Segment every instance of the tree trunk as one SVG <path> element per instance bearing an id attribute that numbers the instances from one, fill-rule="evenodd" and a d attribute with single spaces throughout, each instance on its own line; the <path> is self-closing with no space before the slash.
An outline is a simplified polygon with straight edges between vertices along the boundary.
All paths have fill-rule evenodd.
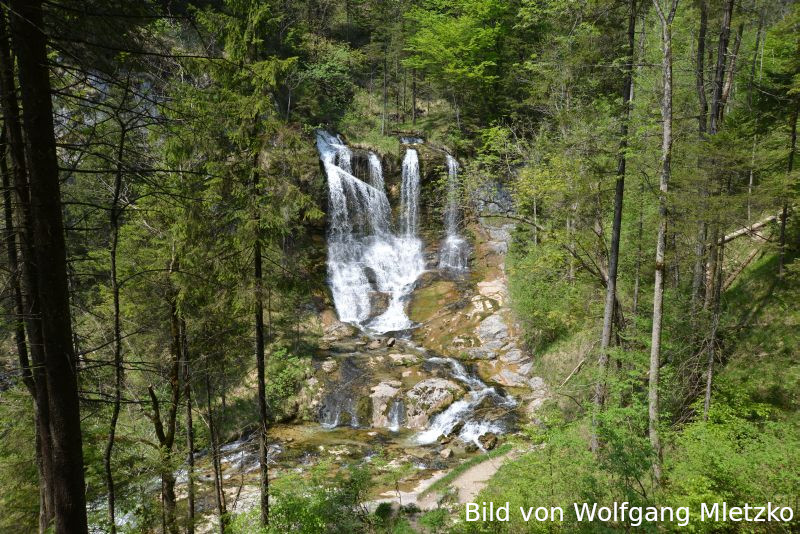
<path id="1" fill-rule="evenodd" d="M 704 141 L 707 133 L 707 122 L 708 106 L 705 89 L 705 50 L 707 27 L 707 7 L 706 0 L 700 0 L 699 4 L 700 14 L 700 24 L 698 34 L 696 62 L 696 89 L 699 101 L 698 130 L 700 141 Z M 700 307 L 703 278 L 705 274 L 705 259 L 706 249 L 705 245 L 707 234 L 707 224 L 703 212 L 699 216 L 696 240 L 694 249 L 695 257 L 693 271 L 691 305 L 691 319 L 694 324 Z M 708 193 L 708 188 L 704 179 L 700 188 L 701 205 L 704 210 Z"/>
<path id="2" fill-rule="evenodd" d="M 735 0 L 727 0 L 725 7 L 718 46 L 712 100 L 710 122 L 710 134 L 714 135 L 718 132 L 720 123 L 722 118 L 722 109 L 724 105 L 723 97 L 726 63 L 726 58 L 730 34 L 730 26 Z"/>
<path id="3" fill-rule="evenodd" d="M 386 135 L 387 128 L 388 98 L 387 75 L 387 53 L 384 49 L 383 66 L 383 106 L 382 113 L 381 134 Z"/>
<path id="4" fill-rule="evenodd" d="M 60 189 L 46 45 L 41 1 L 12 0 L 10 6 L 13 40 L 17 54 L 30 177 L 30 204 L 38 285 L 38 300 L 40 308 L 47 386 L 50 435 L 52 450 L 52 474 L 50 481 L 52 489 L 56 533 L 87 533 L 87 525 L 82 443 L 77 381 L 76 357 L 73 346 L 71 316 L 67 279 L 66 250 L 60 200 Z"/>
<path id="5" fill-rule="evenodd" d="M 620 140 L 616 178 L 611 243 L 610 247 L 603 322 L 601 337 L 600 354 L 598 362 L 599 380 L 596 385 L 594 400 L 597 411 L 603 408 L 606 395 L 606 374 L 609 358 L 608 350 L 611 340 L 614 312 L 616 308 L 616 288 L 622 217 L 626 166 L 626 157 L 628 129 L 628 123 L 630 115 L 630 102 L 633 70 L 632 66 L 635 42 L 636 0 L 631 0 L 629 6 L 627 56 L 622 92 L 623 107 L 621 121 Z M 592 434 L 591 447 L 593 451 L 597 451 L 599 447 L 599 441 L 595 427 Z"/>
<path id="6" fill-rule="evenodd" d="M 53 492 L 50 482 L 52 475 L 52 443 L 49 424 L 49 408 L 41 318 L 38 296 L 38 280 L 33 245 L 33 235 L 27 165 L 14 77 L 13 63 L 10 52 L 5 20 L 5 7 L 0 12 L 3 16 L 0 20 L 0 91 L 4 123 L 12 166 L 13 188 L 16 193 L 19 208 L 21 260 L 18 265 L 21 269 L 23 318 L 27 332 L 29 354 L 33 367 L 32 374 L 35 390 L 33 398 L 35 414 L 37 455 L 40 494 L 39 532 L 43 534 L 52 524 L 54 512 Z"/>
<path id="7" fill-rule="evenodd" d="M 672 47 L 671 26 L 677 7 L 678 0 L 671 0 L 671 8 L 668 14 L 664 13 L 658 0 L 653 1 L 661 23 L 663 56 L 662 63 L 663 90 L 662 109 L 662 139 L 661 170 L 659 184 L 659 213 L 658 234 L 656 246 L 654 293 L 648 396 L 649 437 L 655 458 L 653 462 L 653 478 L 656 486 L 660 485 L 662 451 L 659 433 L 659 378 L 661 351 L 661 339 L 663 315 L 663 301 L 665 266 L 665 255 L 667 224 L 667 194 L 671 171 L 672 141 Z"/>
<path id="8" fill-rule="evenodd" d="M 194 434 L 193 423 L 191 385 L 191 369 L 187 330 L 185 321 L 182 319 L 180 325 L 181 329 L 182 355 L 184 367 L 183 385 L 186 411 L 187 468 L 187 534 L 194 534 L 195 518 L 194 452 Z"/>
<path id="9" fill-rule="evenodd" d="M 112 466 L 112 458 L 116 429 L 120 411 L 123 379 L 122 341 L 120 309 L 120 294 L 117 271 L 117 256 L 121 210 L 119 204 L 122 190 L 124 146 L 127 132 L 126 125 L 120 119 L 120 140 L 118 145 L 114 189 L 110 214 L 111 237 L 110 258 L 110 280 L 113 304 L 113 360 L 115 373 L 114 396 L 109 432 L 103 458 L 107 492 L 109 528 L 112 534 L 116 534 L 115 511 L 115 493 Z M 124 106 L 127 95 L 127 85 L 120 109 Z"/>
<path id="10" fill-rule="evenodd" d="M 211 449 L 213 473 L 214 473 L 215 499 L 220 527 L 220 534 L 225 534 L 226 520 L 227 513 L 226 509 L 223 484 L 222 473 L 219 457 L 219 444 L 214 419 L 214 414 L 211 401 L 212 393 L 210 377 L 210 372 L 208 368 L 208 362 L 206 362 L 205 383 L 206 381 L 206 403 L 209 433 Z"/>
<path id="11" fill-rule="evenodd" d="M 786 224 L 788 216 L 788 199 L 785 193 L 784 201 L 781 213 L 780 221 L 778 275 L 783 276 L 785 268 L 786 230 Z M 788 159 L 787 169 L 790 177 L 793 170 L 793 166 L 797 143 L 797 132 L 798 114 L 800 111 L 800 102 L 794 106 L 795 108 L 792 120 L 790 148 Z"/>
<path id="12" fill-rule="evenodd" d="M 268 424 L 268 417 L 266 396 L 265 369 L 264 303 L 263 298 L 262 247 L 258 225 L 260 218 L 257 211 L 255 217 L 257 224 L 254 249 L 255 315 L 256 360 L 257 368 L 258 394 L 260 485 L 261 492 L 260 499 L 260 516 L 261 524 L 266 527 L 269 523 L 269 493 L 268 438 L 267 434 Z M 255 172 L 253 191 L 256 199 L 260 195 L 258 171 Z"/>
<path id="13" fill-rule="evenodd" d="M 416 72 L 415 68 L 412 72 L 412 124 L 416 126 L 417 110 L 417 93 Z"/>
<path id="14" fill-rule="evenodd" d="M 723 271 L 724 245 L 719 245 L 717 256 L 716 281 L 714 288 L 712 322 L 710 337 L 707 349 L 707 368 L 703 418 L 707 421 L 710 408 L 716 346 L 716 338 L 720 317 L 720 302 L 722 289 Z"/>

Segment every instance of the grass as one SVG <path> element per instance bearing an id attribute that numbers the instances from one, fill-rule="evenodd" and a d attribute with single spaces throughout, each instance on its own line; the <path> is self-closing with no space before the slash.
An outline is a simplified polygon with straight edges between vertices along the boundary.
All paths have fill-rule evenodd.
<path id="1" fill-rule="evenodd" d="M 420 498 L 433 492 L 438 492 L 443 490 L 449 486 L 455 479 L 469 469 L 486 461 L 503 455 L 511 451 L 512 447 L 511 443 L 506 443 L 495 449 L 484 454 L 473 457 L 457 466 L 443 477 L 432 484 L 421 493 Z"/>

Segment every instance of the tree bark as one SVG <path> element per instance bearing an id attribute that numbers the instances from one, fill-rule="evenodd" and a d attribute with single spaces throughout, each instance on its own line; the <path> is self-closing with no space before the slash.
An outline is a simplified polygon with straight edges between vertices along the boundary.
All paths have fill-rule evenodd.
<path id="1" fill-rule="evenodd" d="M 724 255 L 724 245 L 719 245 L 717 257 L 716 280 L 714 287 L 715 294 L 713 298 L 714 302 L 712 316 L 712 321 L 710 339 L 707 349 L 707 362 L 706 381 L 703 418 L 707 422 L 710 407 L 712 390 L 714 367 L 714 363 L 716 351 L 716 338 L 720 317 L 720 302 L 722 289 L 723 271 L 722 266 Z"/>
<path id="2" fill-rule="evenodd" d="M 632 66 L 635 42 L 636 0 L 631 0 L 629 5 L 627 54 L 622 93 L 623 110 L 621 119 L 619 152 L 615 186 L 614 209 L 605 302 L 598 367 L 599 379 L 595 389 L 594 401 L 597 410 L 601 410 L 605 402 L 606 394 L 606 375 L 609 358 L 608 350 L 611 340 L 614 315 L 616 307 L 616 288 L 622 218 L 626 164 L 626 153 L 628 142 L 628 123 L 630 115 L 630 102 L 633 70 Z M 595 420 L 591 443 L 591 449 L 596 452 L 600 446 L 596 428 L 597 424 Z"/>
<path id="3" fill-rule="evenodd" d="M 27 331 L 28 346 L 35 389 L 34 402 L 36 430 L 37 462 L 40 489 L 39 532 L 43 534 L 52 525 L 54 510 L 53 494 L 50 482 L 52 475 L 52 443 L 49 424 L 49 409 L 41 319 L 38 296 L 38 282 L 33 245 L 33 234 L 27 164 L 16 92 L 13 63 L 10 51 L 5 19 L 5 8 L 1 7 L 0 12 L 4 16 L 0 20 L 0 91 L 4 124 L 12 167 L 13 189 L 16 194 L 19 218 L 21 225 L 19 234 L 21 255 L 19 265 L 21 272 L 23 313 L 22 317 Z"/>
<path id="4" fill-rule="evenodd" d="M 785 195 L 780 220 L 779 249 L 778 275 L 783 276 L 785 269 L 786 243 L 786 225 L 789 212 L 789 208 L 787 195 Z M 795 106 L 791 127 L 790 148 L 788 159 L 787 170 L 790 177 L 793 170 L 793 166 L 797 143 L 797 131 L 798 115 L 800 111 L 800 101 Z"/>
<path id="5" fill-rule="evenodd" d="M 663 95 L 661 110 L 662 118 L 662 136 L 661 169 L 659 184 L 659 213 L 658 234 L 656 246 L 654 296 L 648 392 L 648 404 L 649 436 L 654 455 L 652 471 L 655 485 L 659 487 L 661 480 L 661 471 L 662 451 L 659 433 L 660 408 L 659 403 L 659 378 L 661 351 L 661 341 L 663 314 L 663 301 L 665 266 L 665 255 L 667 224 L 667 196 L 671 170 L 672 144 L 672 45 L 671 26 L 677 8 L 678 0 L 671 0 L 671 7 L 668 13 L 664 12 L 658 0 L 653 0 L 661 24 L 663 57 L 662 61 Z"/>
<path id="6" fill-rule="evenodd" d="M 120 118 L 120 139 L 117 147 L 115 180 L 110 215 L 111 238 L 110 257 L 110 283 L 112 292 L 113 310 L 113 360 L 115 377 L 114 388 L 114 397 L 109 432 L 103 458 L 107 492 L 109 529 L 112 534 L 116 534 L 115 509 L 115 492 L 112 465 L 112 457 L 117 424 L 121 406 L 122 386 L 124 378 L 123 366 L 120 303 L 120 291 L 118 282 L 117 257 L 119 238 L 119 229 L 121 213 L 120 203 L 123 181 L 123 166 L 124 148 L 127 132 L 127 125 Z M 120 107 L 120 112 L 127 97 L 127 85 Z"/>
<path id="7" fill-rule="evenodd" d="M 187 534 L 194 534 L 195 520 L 194 450 L 194 437 L 191 386 L 191 369 L 186 322 L 182 318 L 180 322 L 182 347 L 182 356 L 184 368 L 184 392 L 186 412 L 187 467 Z"/>
<path id="8" fill-rule="evenodd" d="M 227 513 L 226 509 L 221 466 L 219 459 L 219 444 L 214 419 L 214 413 L 211 400 L 212 392 L 210 376 L 210 372 L 208 368 L 208 362 L 206 362 L 205 382 L 206 384 L 206 404 L 213 470 L 214 475 L 215 499 L 220 524 L 220 534 L 225 534 Z"/>
<path id="9" fill-rule="evenodd" d="M 700 24 L 698 32 L 696 63 L 696 87 L 699 103 L 698 126 L 698 134 L 701 142 L 705 140 L 707 132 L 707 124 L 708 106 L 705 89 L 705 49 L 707 29 L 707 5 L 706 0 L 700 0 L 699 4 L 700 14 Z M 695 257 L 693 269 L 691 305 L 691 318 L 693 325 L 696 321 L 702 296 L 701 292 L 703 288 L 703 278 L 705 274 L 705 264 L 707 229 L 707 223 L 702 212 L 698 219 L 698 226 L 694 251 Z M 708 187 L 704 179 L 700 188 L 701 208 L 705 211 L 708 194 Z"/>
<path id="10" fill-rule="evenodd" d="M 11 0 L 10 7 L 13 42 L 17 55 L 25 134 L 25 145 L 29 158 L 31 219 L 33 224 L 33 244 L 38 283 L 38 299 L 40 308 L 47 386 L 50 436 L 52 449 L 52 472 L 51 481 L 56 533 L 74 534 L 87 532 L 87 525 L 82 443 L 77 381 L 76 357 L 73 346 L 71 316 L 67 278 L 66 250 L 60 200 L 60 190 L 47 55 L 41 0 Z"/>
<path id="11" fill-rule="evenodd" d="M 263 301 L 262 251 L 260 238 L 257 234 L 255 242 L 254 260 L 255 280 L 255 321 L 256 355 L 258 386 L 259 434 L 259 454 L 261 499 L 260 497 L 261 512 L 260 517 L 262 525 L 267 526 L 269 522 L 269 487 L 267 430 L 268 424 L 265 382 L 265 347 Z M 256 176 L 255 194 L 258 195 L 258 185 Z"/>

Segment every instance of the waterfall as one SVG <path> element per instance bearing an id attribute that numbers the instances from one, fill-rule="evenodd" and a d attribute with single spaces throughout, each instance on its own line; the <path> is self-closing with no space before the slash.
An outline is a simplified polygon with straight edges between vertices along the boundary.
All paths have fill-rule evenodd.
<path id="1" fill-rule="evenodd" d="M 418 226 L 419 188 L 420 175 L 419 174 L 419 164 L 417 151 L 413 149 L 408 149 L 404 158 L 402 166 L 401 211 L 401 229 L 404 236 L 412 236 L 416 234 Z"/>
<path id="2" fill-rule="evenodd" d="M 317 147 L 326 173 L 329 194 L 328 225 L 328 279 L 337 313 L 341 321 L 354 323 L 377 333 L 408 329 L 413 325 L 404 312 L 404 302 L 416 279 L 425 269 L 421 240 L 416 237 L 419 196 L 419 169 L 416 151 L 407 151 L 403 167 L 401 222 L 402 233 L 396 236 L 391 230 L 391 209 L 383 187 L 383 178 L 379 157 L 371 153 L 369 157 L 370 179 L 371 185 L 352 175 L 351 151 L 340 138 L 323 131 L 317 131 Z M 383 309 L 379 309 L 380 296 L 389 303 Z"/>
<path id="3" fill-rule="evenodd" d="M 448 170 L 448 182 L 447 203 L 445 211 L 445 223 L 446 235 L 440 247 L 439 268 L 460 271 L 466 270 L 469 252 L 468 243 L 458 234 L 459 218 L 459 205 L 458 176 L 459 164 L 454 157 L 448 154 L 446 158 Z"/>
<path id="4" fill-rule="evenodd" d="M 388 414 L 389 430 L 393 432 L 398 432 L 403 422 L 404 416 L 404 405 L 402 400 L 394 400 Z"/>
<path id="5" fill-rule="evenodd" d="M 516 401 L 513 397 L 500 395 L 494 387 L 489 387 L 476 376 L 469 374 L 461 363 L 451 358 L 444 358 L 434 357 L 428 358 L 427 362 L 446 365 L 450 367 L 452 377 L 466 385 L 469 391 L 463 398 L 453 403 L 443 411 L 433 417 L 428 428 L 417 435 L 416 441 L 421 444 L 427 444 L 434 443 L 441 436 L 457 432 L 459 439 L 464 442 L 472 442 L 482 448 L 478 438 L 487 432 L 501 433 L 505 430 L 502 421 L 498 420 L 494 421 L 485 419 L 485 414 L 481 413 L 487 401 L 493 406 L 508 410 L 516 407 Z"/>
<path id="6" fill-rule="evenodd" d="M 370 184 L 379 191 L 384 192 L 385 190 L 381 161 L 375 153 L 370 151 L 368 156 L 369 170 Z"/>

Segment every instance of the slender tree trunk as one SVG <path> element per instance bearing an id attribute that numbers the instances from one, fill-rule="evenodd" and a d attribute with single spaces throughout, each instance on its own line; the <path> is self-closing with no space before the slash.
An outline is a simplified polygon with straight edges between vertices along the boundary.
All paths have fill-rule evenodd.
<path id="1" fill-rule="evenodd" d="M 705 140 L 707 131 L 707 121 L 708 107 L 705 89 L 705 49 L 707 29 L 707 7 L 706 0 L 700 0 L 699 4 L 700 14 L 700 24 L 698 34 L 696 62 L 696 87 L 699 103 L 698 126 L 698 134 L 701 142 Z M 692 282 L 691 313 L 691 321 L 695 324 L 700 306 L 705 264 L 707 224 L 705 218 L 705 213 L 699 213 L 697 235 L 694 249 L 695 257 Z M 701 208 L 705 212 L 708 194 L 708 187 L 704 178 L 700 188 Z M 700 161 L 698 157 L 698 168 Z"/>
<path id="2" fill-rule="evenodd" d="M 87 532 L 87 524 L 81 429 L 78 395 L 76 358 L 73 346 L 71 315 L 67 279 L 66 250 L 60 200 L 60 190 L 47 55 L 41 0 L 11 0 L 10 8 L 14 46 L 17 54 L 27 151 L 29 156 L 31 214 L 38 283 L 38 300 L 40 304 L 48 398 L 49 422 L 52 451 L 52 473 L 58 476 L 51 476 L 56 533 L 75 534 Z"/>
<path id="3" fill-rule="evenodd" d="M 383 66 L 383 108 L 382 113 L 381 134 L 386 136 L 387 129 L 388 97 L 387 74 L 387 53 L 384 49 Z"/>
<path id="4" fill-rule="evenodd" d="M 266 395 L 265 370 L 264 304 L 263 300 L 262 246 L 260 236 L 260 231 L 257 227 L 254 250 L 255 316 L 256 358 L 258 386 L 259 441 L 260 487 L 261 491 L 260 502 L 261 513 L 260 518 L 263 526 L 267 526 L 269 522 L 269 477 L 268 454 L 268 417 Z M 257 171 L 254 180 L 254 194 L 256 198 L 260 195 Z M 255 215 L 258 227 L 259 216 L 257 211 Z"/>
<path id="5" fill-rule="evenodd" d="M 723 273 L 722 267 L 724 255 L 724 244 L 718 246 L 716 276 L 716 282 L 714 285 L 714 290 L 715 294 L 713 298 L 714 301 L 712 315 L 712 321 L 710 339 L 707 349 L 707 361 L 706 382 L 704 404 L 704 412 L 703 417 L 707 422 L 710 407 L 711 399 L 715 357 L 716 351 L 716 339 L 720 318 L 720 302 L 722 289 Z"/>
<path id="6" fill-rule="evenodd" d="M 640 196 L 637 232 L 637 246 L 635 262 L 634 283 L 633 295 L 632 312 L 634 316 L 637 314 L 639 301 L 640 289 L 641 266 L 643 230 L 644 194 L 644 183 L 643 180 L 640 184 L 640 188 L 639 192 Z"/>
<path id="7" fill-rule="evenodd" d="M 635 42 L 636 0 L 631 0 L 629 7 L 627 61 L 622 91 L 623 110 L 621 119 L 620 142 L 615 186 L 614 211 L 612 226 L 611 247 L 609 253 L 609 262 L 602 332 L 598 364 L 599 380 L 596 385 L 594 400 L 597 410 L 601 410 L 605 402 L 606 392 L 606 375 L 609 358 L 608 351 L 611 341 L 614 313 L 616 306 L 616 288 L 623 205 L 628 129 L 628 123 L 630 115 L 630 101 L 633 71 L 632 66 Z M 597 451 L 599 447 L 599 440 L 597 434 L 595 421 L 591 442 L 592 451 Z"/>
<path id="8" fill-rule="evenodd" d="M 120 307 L 120 294 L 117 271 L 117 256 L 119 237 L 119 229 L 121 213 L 120 200 L 122 191 L 124 146 L 127 132 L 126 125 L 120 119 L 120 139 L 118 145 L 114 189 L 110 214 L 111 237 L 110 258 L 110 280 L 113 304 L 113 358 L 115 374 L 114 391 L 114 397 L 109 432 L 103 458 L 108 504 L 109 529 L 112 534 L 116 534 L 115 507 L 115 492 L 112 465 L 112 458 L 116 429 L 121 406 L 122 387 L 124 378 L 122 351 L 122 341 Z M 120 109 L 124 104 L 127 96 L 127 85 Z"/>
<path id="9" fill-rule="evenodd" d="M 783 276 L 785 268 L 786 244 L 786 226 L 789 208 L 788 201 L 788 195 L 784 194 L 784 200 L 780 220 L 778 275 Z M 798 115 L 800 111 L 800 101 L 795 106 L 792 120 L 791 131 L 791 137 L 787 168 L 790 177 L 793 170 L 793 166 L 797 143 L 797 131 Z"/>
<path id="10" fill-rule="evenodd" d="M 412 72 L 412 124 L 416 126 L 417 112 L 417 93 L 416 72 L 415 68 Z"/>
<path id="11" fill-rule="evenodd" d="M 663 56 L 662 65 L 663 89 L 662 110 L 662 139 L 661 170 L 659 184 L 659 213 L 658 234 L 656 246 L 653 317 L 649 374 L 648 399 L 649 437 L 654 454 L 653 477 L 656 486 L 660 485 L 662 452 L 659 431 L 660 408 L 659 403 L 659 376 L 661 356 L 661 341 L 663 314 L 663 302 L 667 221 L 667 196 L 671 170 L 672 142 L 672 45 L 671 26 L 677 7 L 678 0 L 672 0 L 669 13 L 665 14 L 658 0 L 653 1 L 661 23 Z"/>
<path id="12" fill-rule="evenodd" d="M 208 368 L 209 363 L 207 360 L 206 365 L 205 379 L 206 387 L 206 405 L 208 422 L 209 434 L 211 445 L 212 464 L 214 476 L 215 498 L 220 527 L 220 534 L 225 534 L 227 517 L 221 467 L 219 459 L 219 444 L 214 419 L 214 412 L 212 406 L 212 393 L 210 377 L 210 372 Z"/>
<path id="13" fill-rule="evenodd" d="M 184 374 L 183 378 L 184 382 L 183 386 L 185 399 L 186 415 L 187 464 L 187 534 L 194 534 L 195 518 L 195 490 L 194 459 L 194 436 L 191 387 L 191 367 L 186 322 L 182 319 L 180 325 L 181 331 L 183 369 Z"/>

